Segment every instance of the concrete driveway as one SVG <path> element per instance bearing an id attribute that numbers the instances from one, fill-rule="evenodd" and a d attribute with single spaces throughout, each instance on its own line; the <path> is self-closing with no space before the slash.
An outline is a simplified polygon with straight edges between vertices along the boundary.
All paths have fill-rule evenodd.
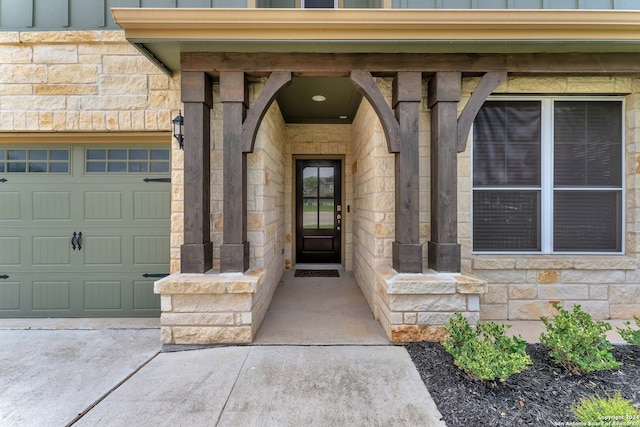
<path id="1" fill-rule="evenodd" d="M 161 352 L 158 328 L 143 327 L 82 329 L 3 329 L 0 321 L 0 426 L 273 426 L 433 426 L 445 426 L 404 347 L 389 345 L 280 346 L 233 346 L 174 352 Z"/>

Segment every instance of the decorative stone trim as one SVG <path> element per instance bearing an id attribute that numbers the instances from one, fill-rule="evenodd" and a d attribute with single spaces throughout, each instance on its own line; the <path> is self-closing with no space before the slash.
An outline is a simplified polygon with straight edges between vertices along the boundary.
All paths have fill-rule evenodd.
<path id="1" fill-rule="evenodd" d="M 257 269 L 242 273 L 220 273 L 191 274 L 175 273 L 154 283 L 154 292 L 161 295 L 161 335 L 163 344 L 242 344 L 251 342 L 259 325 L 255 321 L 258 317 L 255 312 L 259 307 L 256 297 L 265 280 L 266 274 L 265 270 Z"/>
<path id="2" fill-rule="evenodd" d="M 591 256 L 567 256 L 537 255 L 523 256 L 507 255 L 493 256 L 481 255 L 472 257 L 472 269 L 477 270 L 567 270 L 571 269 L 582 270 L 634 270 L 638 268 L 638 261 L 634 258 L 622 255 L 616 256 L 605 256 L 601 255 Z"/>
<path id="3" fill-rule="evenodd" d="M 379 306 L 375 314 L 392 342 L 439 341 L 444 337 L 443 327 L 456 312 L 462 313 L 470 322 L 475 323 L 479 320 L 480 297 L 486 290 L 487 282 L 472 276 L 459 273 L 439 273 L 432 271 L 420 274 L 401 274 L 390 268 L 378 268 L 376 272 L 378 302 Z"/>

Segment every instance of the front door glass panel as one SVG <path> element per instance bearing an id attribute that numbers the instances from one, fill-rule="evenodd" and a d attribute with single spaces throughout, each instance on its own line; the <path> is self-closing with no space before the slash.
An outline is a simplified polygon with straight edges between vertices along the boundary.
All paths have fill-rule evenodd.
<path id="1" fill-rule="evenodd" d="M 296 168 L 297 174 L 296 198 L 297 244 L 297 262 L 341 262 L 341 256 L 341 164 L 339 160 L 298 160 Z"/>

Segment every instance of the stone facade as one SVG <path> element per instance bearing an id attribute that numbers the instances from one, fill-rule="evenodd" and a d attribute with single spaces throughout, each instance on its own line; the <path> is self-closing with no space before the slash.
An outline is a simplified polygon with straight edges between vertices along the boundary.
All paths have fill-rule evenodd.
<path id="1" fill-rule="evenodd" d="M 605 256 L 501 255 L 478 255 L 471 252 L 471 148 L 458 155 L 458 235 L 462 250 L 462 275 L 434 275 L 426 269 L 426 243 L 430 237 L 430 177 L 429 112 L 423 100 L 420 109 L 420 241 L 425 247 L 425 274 L 404 276 L 390 270 L 395 229 L 394 179 L 394 155 L 388 152 L 381 124 L 369 103 L 364 100 L 352 125 L 286 125 L 275 102 L 260 125 L 254 152 L 248 155 L 248 234 L 251 270 L 244 274 L 218 274 L 223 225 L 222 156 L 222 106 L 219 100 L 219 86 L 214 83 L 214 104 L 212 112 L 211 204 L 214 271 L 195 277 L 179 274 L 184 215 L 183 153 L 172 142 L 171 276 L 158 282 L 156 289 L 162 294 L 162 334 L 164 343 L 227 342 L 250 342 L 261 323 L 284 270 L 292 267 L 295 261 L 294 188 L 295 159 L 316 156 L 343 160 L 343 201 L 352 208 L 344 215 L 342 264 L 353 273 L 374 314 L 394 341 L 439 338 L 442 324 L 455 312 L 464 311 L 469 319 L 536 319 L 551 312 L 551 303 L 580 304 L 596 318 L 629 318 L 640 313 L 640 274 L 637 269 L 639 240 L 636 220 L 640 215 L 640 179 L 640 79 L 599 77 L 561 77 L 547 78 L 511 77 L 494 92 L 505 94 L 614 94 L 626 97 L 626 112 L 626 254 Z M 0 32 L 0 132 L 91 132 L 98 136 L 111 132 L 168 132 L 173 118 L 180 108 L 180 75 L 168 78 L 126 41 L 121 31 L 67 31 L 59 32 Z M 463 80 L 461 111 L 477 84 L 476 77 Z M 391 79 L 375 80 L 385 97 L 391 101 Z M 251 80 L 251 103 L 264 87 L 264 79 Z"/>

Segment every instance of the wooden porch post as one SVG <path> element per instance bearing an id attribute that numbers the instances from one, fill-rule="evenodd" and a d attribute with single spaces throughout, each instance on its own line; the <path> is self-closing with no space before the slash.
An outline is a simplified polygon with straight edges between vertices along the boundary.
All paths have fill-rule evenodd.
<path id="1" fill-rule="evenodd" d="M 212 268 L 212 244 L 210 240 L 210 112 L 213 102 L 212 84 L 208 76 L 202 72 L 183 72 L 181 78 L 181 85 L 182 101 L 184 105 L 184 206 L 184 243 L 181 247 L 181 273 L 204 273 Z"/>
<path id="2" fill-rule="evenodd" d="M 393 267 L 398 273 L 421 273 L 423 260 L 419 232 L 419 105 L 422 99 L 422 72 L 399 72 L 393 82 L 392 104 L 399 127 L 399 152 L 395 154 L 395 240 L 392 247 Z"/>
<path id="3" fill-rule="evenodd" d="M 223 243 L 220 249 L 220 272 L 244 272 L 249 269 L 249 243 L 247 239 L 247 158 L 242 145 L 243 122 L 246 114 L 248 99 L 248 85 L 243 71 L 225 71 L 220 73 L 220 97 L 223 104 L 223 211 L 224 218 L 223 237 Z"/>
<path id="4" fill-rule="evenodd" d="M 439 272 L 460 272 L 461 266 L 461 253 L 460 246 L 457 242 L 457 142 L 458 138 L 457 121 L 457 105 L 461 95 L 461 72 L 436 72 L 429 83 L 428 102 L 431 113 L 431 239 L 428 243 L 428 267 Z"/>

